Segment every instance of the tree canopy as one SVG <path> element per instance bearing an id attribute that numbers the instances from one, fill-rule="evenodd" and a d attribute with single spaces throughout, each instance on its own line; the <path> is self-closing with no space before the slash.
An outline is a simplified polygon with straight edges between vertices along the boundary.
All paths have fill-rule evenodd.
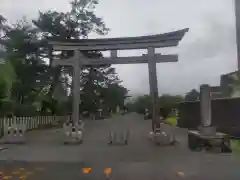
<path id="1" fill-rule="evenodd" d="M 0 113 L 3 115 L 10 112 L 19 115 L 29 115 L 29 113 L 50 113 L 55 114 L 71 112 L 72 86 L 72 67 L 51 67 L 53 58 L 60 58 L 66 55 L 71 56 L 73 52 L 65 51 L 57 52 L 53 51 L 47 43 L 47 38 L 76 39 L 87 39 L 91 33 L 95 33 L 102 35 L 107 34 L 109 30 L 102 19 L 95 14 L 95 10 L 98 0 L 75 0 L 71 2 L 71 8 L 69 12 L 61 12 L 53 11 L 39 12 L 39 16 L 30 22 L 25 20 L 24 18 L 13 24 L 8 23 L 7 19 L 0 15 L 0 44 L 4 46 L 5 50 L 0 51 L 4 58 L 5 63 L 0 65 L 0 84 L 1 88 L 0 95 Z M 127 96 L 128 90 L 123 87 L 114 69 L 111 65 L 105 65 L 103 66 L 85 67 L 80 76 L 81 87 L 79 90 L 81 93 L 81 102 L 80 107 L 81 111 L 88 111 L 95 112 L 100 108 L 114 110 L 117 105 L 123 106 L 125 97 Z M 102 57 L 101 52 L 96 52 L 90 51 L 83 54 L 89 57 Z"/>
<path id="2" fill-rule="evenodd" d="M 159 104 L 159 108 L 163 110 L 164 108 L 164 112 L 168 114 L 169 113 L 171 112 L 172 108 L 176 108 L 180 102 L 184 101 L 184 97 L 183 97 L 179 95 L 171 95 L 165 94 L 161 96 L 158 99 Z M 149 95 L 145 95 L 143 96 L 139 96 L 134 102 L 128 103 L 127 102 L 127 107 L 132 111 L 134 111 L 140 113 L 144 113 L 146 108 L 151 110 L 152 106 L 151 102 L 151 98 Z"/>
<path id="3" fill-rule="evenodd" d="M 192 89 L 191 91 L 186 94 L 185 99 L 187 101 L 196 101 L 200 99 L 200 91 L 199 93 L 196 89 Z"/>

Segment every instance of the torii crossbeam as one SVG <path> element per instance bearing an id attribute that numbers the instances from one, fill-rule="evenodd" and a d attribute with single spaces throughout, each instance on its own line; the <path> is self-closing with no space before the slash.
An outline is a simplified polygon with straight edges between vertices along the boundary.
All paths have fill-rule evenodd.
<path id="1" fill-rule="evenodd" d="M 174 47 L 178 45 L 180 41 L 188 30 L 189 29 L 185 29 L 177 31 L 163 34 L 147 36 L 135 37 L 118 38 L 102 39 L 95 39 L 73 40 L 50 39 L 49 44 L 52 45 L 54 50 L 69 50 L 74 51 L 74 56 L 68 59 L 53 60 L 53 66 L 61 65 L 62 66 L 72 66 L 74 70 L 73 85 L 73 119 L 76 123 L 79 119 L 80 88 L 80 72 L 82 67 L 91 65 L 118 64 L 133 64 L 148 63 L 149 72 L 149 76 L 150 92 L 152 100 L 152 115 L 152 127 L 153 131 L 160 130 L 159 113 L 160 110 L 157 99 L 158 99 L 158 92 L 156 68 L 156 63 L 178 62 L 178 55 L 163 55 L 155 53 L 155 48 Z M 147 49 L 147 54 L 142 56 L 120 57 L 117 56 L 117 50 L 125 50 L 127 49 Z M 82 51 L 107 51 L 111 51 L 111 57 L 99 58 L 88 58 L 83 56 Z"/>

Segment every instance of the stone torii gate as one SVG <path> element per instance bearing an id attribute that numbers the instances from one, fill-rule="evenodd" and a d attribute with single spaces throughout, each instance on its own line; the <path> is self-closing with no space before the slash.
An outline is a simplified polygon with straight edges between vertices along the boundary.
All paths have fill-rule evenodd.
<path id="1" fill-rule="evenodd" d="M 53 50 L 63 51 L 74 51 L 74 56 L 67 59 L 54 60 L 52 66 L 72 66 L 74 71 L 73 80 L 73 112 L 72 117 L 75 123 L 79 120 L 80 87 L 80 76 L 81 68 L 85 66 L 89 66 L 111 64 L 133 64 L 148 63 L 149 75 L 150 93 L 152 101 L 152 128 L 155 133 L 156 129 L 160 130 L 159 113 L 159 108 L 157 100 L 158 98 L 158 87 L 156 69 L 156 63 L 178 62 L 178 55 L 174 54 L 170 55 L 155 54 L 155 48 L 173 47 L 178 46 L 179 42 L 183 37 L 188 30 L 189 29 L 183 29 L 178 31 L 155 35 L 147 36 L 136 37 L 116 38 L 94 39 L 83 39 L 79 40 L 71 39 L 67 40 L 51 39 L 49 40 L 49 44 L 53 46 Z M 117 57 L 117 50 L 130 50 L 137 49 L 147 49 L 147 55 L 126 57 Z M 97 58 L 90 58 L 84 57 L 83 53 L 81 53 L 85 51 L 111 51 L 111 57 Z"/>

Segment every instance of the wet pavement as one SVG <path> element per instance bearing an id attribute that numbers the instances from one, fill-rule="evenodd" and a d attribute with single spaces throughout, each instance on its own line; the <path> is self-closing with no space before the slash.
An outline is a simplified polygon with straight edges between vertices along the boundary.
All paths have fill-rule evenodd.
<path id="1" fill-rule="evenodd" d="M 8 149 L 0 151 L 0 171 L 5 175 L 5 179 L 27 179 L 38 180 L 42 179 L 46 180 L 50 179 L 63 180 L 69 179 L 73 180 L 86 179 L 107 179 L 103 169 L 111 168 L 112 172 L 109 178 L 115 180 L 131 180 L 135 179 L 142 180 L 151 179 L 155 180 L 168 179 L 197 179 L 201 180 L 216 179 L 223 179 L 238 180 L 240 177 L 240 156 L 233 154 L 213 154 L 201 152 L 192 152 L 187 149 L 187 130 L 167 126 L 163 126 L 164 131 L 175 133 L 179 142 L 176 146 L 156 146 L 147 138 L 151 127 L 151 121 L 143 120 L 142 116 L 133 113 L 126 116 L 128 120 L 126 126 L 131 129 L 129 145 L 125 146 L 109 146 L 107 143 L 107 133 L 111 128 L 115 120 L 107 120 L 89 121 L 85 123 L 85 135 L 83 145 L 63 145 L 62 138 L 62 133 L 60 129 L 54 129 L 50 130 L 29 132 L 27 136 L 27 143 L 24 145 L 7 145 Z M 88 175 L 83 173 L 82 168 L 92 168 Z"/>

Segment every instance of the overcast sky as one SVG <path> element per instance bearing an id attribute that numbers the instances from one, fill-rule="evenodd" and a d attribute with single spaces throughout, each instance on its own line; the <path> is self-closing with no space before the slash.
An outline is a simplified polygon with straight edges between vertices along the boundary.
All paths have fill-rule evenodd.
<path id="1" fill-rule="evenodd" d="M 233 0 L 138 0 L 100 0 L 97 10 L 97 14 L 104 19 L 105 23 L 111 30 L 106 37 L 136 36 L 156 34 L 172 31 L 184 28 L 190 28 L 190 30 L 181 42 L 179 47 L 175 49 L 157 50 L 157 51 L 166 53 L 179 52 L 179 62 L 175 63 L 159 64 L 157 66 L 158 81 L 159 93 L 179 94 L 183 94 L 193 88 L 198 88 L 200 84 L 204 84 L 218 85 L 220 82 L 220 75 L 237 69 L 236 53 L 235 18 L 234 13 Z M 38 11 L 50 10 L 66 11 L 70 8 L 68 0 L 1 0 L 0 7 L 0 13 L 13 22 L 25 15 L 30 19 L 38 16 Z M 131 94 L 145 94 L 149 92 L 148 75 L 147 65 L 122 65 L 117 67 L 117 71 L 125 86 L 130 90 Z M 122 54 L 140 55 L 141 52 L 135 51 L 133 52 L 127 52 Z"/>

